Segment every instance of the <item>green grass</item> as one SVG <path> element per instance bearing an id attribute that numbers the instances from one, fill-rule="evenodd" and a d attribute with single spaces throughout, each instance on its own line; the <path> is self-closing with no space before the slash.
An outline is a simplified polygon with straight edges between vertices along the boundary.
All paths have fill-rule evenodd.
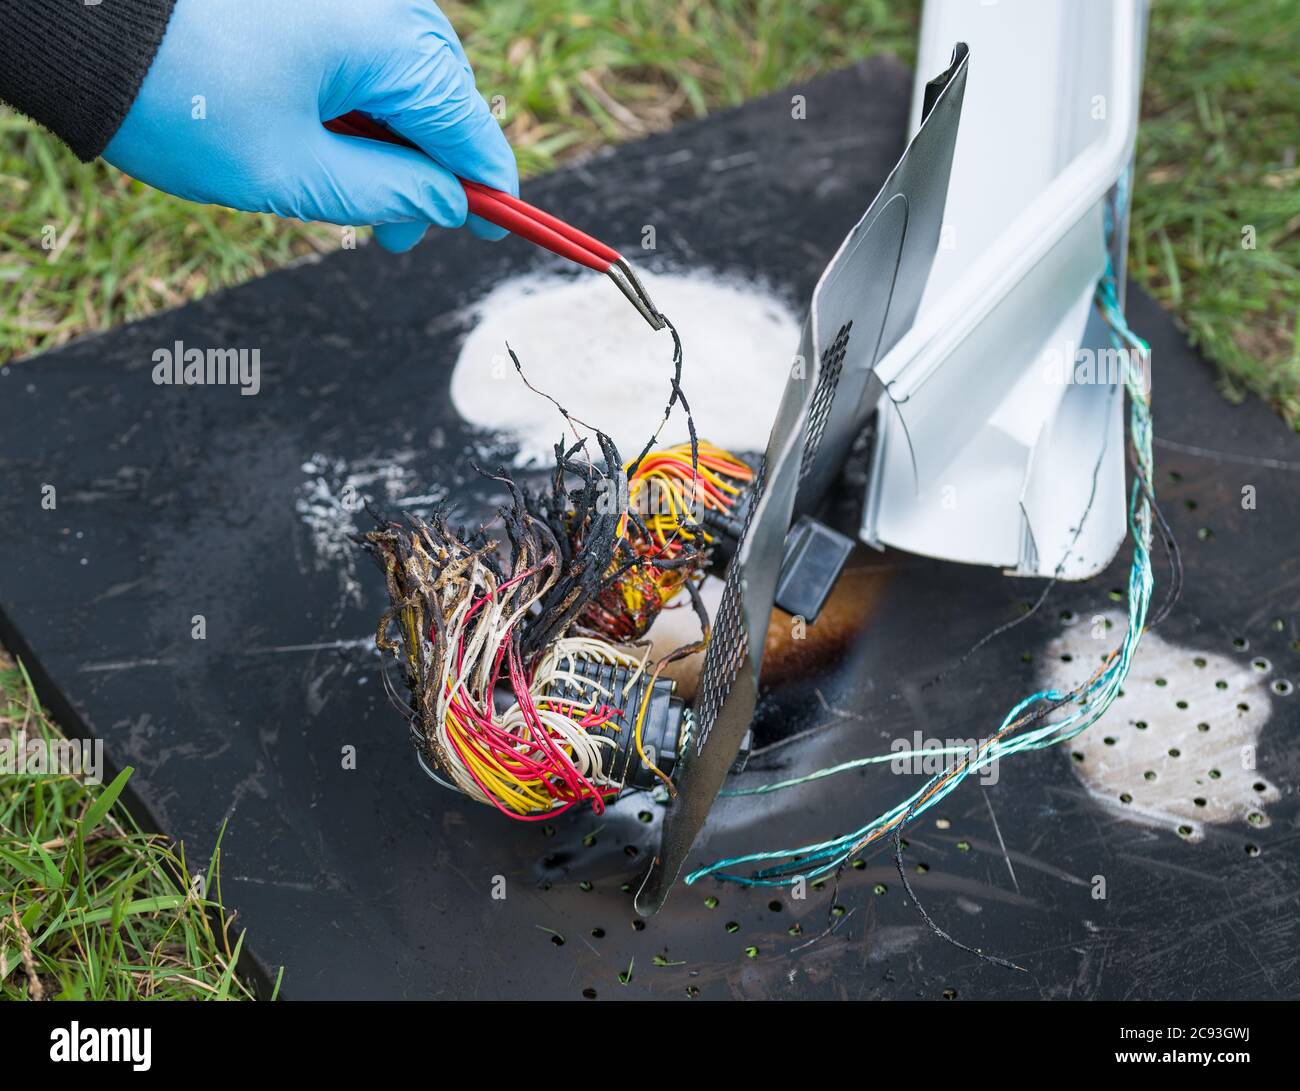
<path id="1" fill-rule="evenodd" d="M 73 775 L 0 775 L 0 999 L 74 999 L 97 1000 L 160 999 L 252 999 L 251 989 L 235 972 L 244 936 L 232 935 L 231 920 L 220 904 L 220 844 L 199 873 L 192 872 L 181 847 L 141 832 L 117 800 L 130 771 L 108 784 L 92 787 Z M 0 653 L 0 738 L 49 739 L 59 736 L 36 700 L 28 675 Z"/>
<path id="2" fill-rule="evenodd" d="M 1296 103 L 1300 101 L 1300 23 L 1291 0 L 1156 0 L 1152 13 L 1132 234 L 1132 275 L 1175 313 L 1190 336 L 1222 369 L 1224 392 L 1235 399 L 1250 390 L 1270 400 L 1293 426 L 1300 428 L 1300 179 L 1296 164 Z M 633 138 L 880 52 L 913 59 L 917 0 L 673 0 L 652 4 L 623 0 L 456 0 L 443 6 L 466 44 L 486 96 L 504 96 L 507 129 L 525 174 L 545 170 L 603 144 Z M 58 142 L 9 112 L 0 116 L 0 359 L 57 345 L 85 331 L 103 329 L 338 245 L 338 230 L 190 205 L 149 190 L 101 164 L 81 166 Z M 1255 228 L 1256 249 L 1242 249 L 1242 230 Z"/>
<path id="3" fill-rule="evenodd" d="M 1272 402 L 1294 427 L 1300 428 L 1300 167 L 1296 166 L 1300 137 L 1300 14 L 1292 0 L 1166 0 L 1155 7 L 1149 44 L 1143 122 L 1139 139 L 1130 260 L 1132 275 L 1176 314 L 1192 341 L 1220 366 L 1225 393 L 1235 399 L 1250 390 Z M 1243 231 L 1254 228 L 1255 249 L 1243 248 Z"/>

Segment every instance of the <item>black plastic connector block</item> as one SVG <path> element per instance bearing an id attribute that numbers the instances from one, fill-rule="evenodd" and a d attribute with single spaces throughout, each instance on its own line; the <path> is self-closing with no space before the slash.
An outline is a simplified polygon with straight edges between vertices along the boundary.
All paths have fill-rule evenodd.
<path id="1" fill-rule="evenodd" d="M 775 597 L 776 605 L 789 614 L 802 617 L 809 623 L 813 622 L 821 611 L 854 546 L 853 540 L 807 515 L 800 517 L 787 535 L 784 554 Z"/>
<path id="2" fill-rule="evenodd" d="M 725 513 L 710 509 L 703 512 L 699 522 L 712 540 L 709 551 L 708 564 L 709 574 L 725 579 L 726 569 L 737 552 L 753 499 L 752 485 L 746 485 L 741 491 L 730 511 Z M 746 461 L 752 465 L 758 461 L 747 457 Z"/>
<path id="3" fill-rule="evenodd" d="M 605 724 L 590 729 L 589 733 L 611 739 L 615 745 L 602 748 L 602 767 L 607 776 L 629 788 L 650 789 L 661 783 L 655 773 L 643 764 L 635 746 L 635 725 L 649 682 L 648 672 L 643 674 L 625 695 L 624 690 L 634 670 L 592 660 L 577 660 L 574 669 L 579 681 L 564 681 L 548 688 L 545 695 L 599 705 L 604 704 L 617 711 Z M 671 776 L 679 757 L 685 705 L 674 693 L 675 682 L 661 677 L 655 682 L 642 727 L 642 745 L 648 759 L 667 776 Z"/>

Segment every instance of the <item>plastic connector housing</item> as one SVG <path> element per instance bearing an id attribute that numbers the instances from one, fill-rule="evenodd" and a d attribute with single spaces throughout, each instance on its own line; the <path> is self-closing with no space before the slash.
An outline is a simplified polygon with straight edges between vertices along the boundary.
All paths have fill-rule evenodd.
<path id="1" fill-rule="evenodd" d="M 635 725 L 650 679 L 645 672 L 625 694 L 625 689 L 633 671 L 628 668 L 590 660 L 578 660 L 573 668 L 578 681 L 566 680 L 550 686 L 545 692 L 546 696 L 571 699 L 586 704 L 604 704 L 616 711 L 605 724 L 589 729 L 589 733 L 611 739 L 615 745 L 602 748 L 602 769 L 609 778 L 632 789 L 650 789 L 661 783 L 659 777 L 643 763 L 635 745 Z M 654 684 L 642 727 L 642 746 L 648 760 L 667 776 L 671 776 L 679 758 L 685 705 L 674 693 L 675 682 L 660 677 Z"/>

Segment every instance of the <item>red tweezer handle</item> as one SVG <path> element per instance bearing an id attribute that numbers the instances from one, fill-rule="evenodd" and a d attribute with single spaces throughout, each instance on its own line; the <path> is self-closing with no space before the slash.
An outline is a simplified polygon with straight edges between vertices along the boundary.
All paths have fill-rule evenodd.
<path id="1" fill-rule="evenodd" d="M 599 272 L 607 272 L 612 264 L 623 259 L 617 251 L 556 217 L 508 193 L 465 179 L 460 179 L 467 196 L 469 212 L 524 238 L 558 255 Z M 378 140 L 420 150 L 415 144 L 362 113 L 354 111 L 324 123 L 326 128 L 339 134 Z"/>

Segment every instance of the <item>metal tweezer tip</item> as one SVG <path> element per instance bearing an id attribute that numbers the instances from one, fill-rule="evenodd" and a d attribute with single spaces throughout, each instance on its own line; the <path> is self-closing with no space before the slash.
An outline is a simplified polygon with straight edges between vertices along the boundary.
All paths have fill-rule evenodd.
<path id="1" fill-rule="evenodd" d="M 665 320 L 654 304 L 645 288 L 624 258 L 620 258 L 605 271 L 652 328 L 658 330 L 665 328 Z"/>

